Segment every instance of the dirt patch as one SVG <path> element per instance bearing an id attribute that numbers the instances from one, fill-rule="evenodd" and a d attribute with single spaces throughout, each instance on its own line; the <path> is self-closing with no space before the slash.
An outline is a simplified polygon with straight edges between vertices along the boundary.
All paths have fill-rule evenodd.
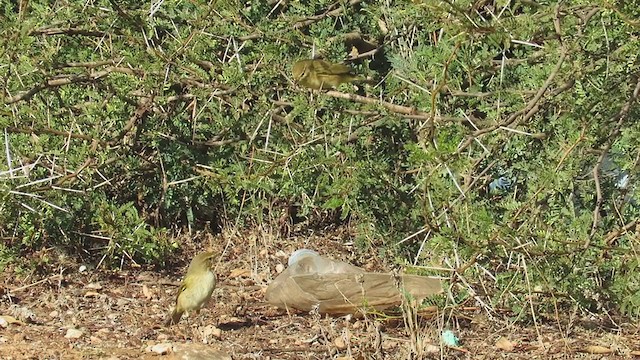
<path id="1" fill-rule="evenodd" d="M 367 253 L 356 251 L 345 241 L 349 236 L 343 231 L 333 231 L 327 235 L 283 240 L 258 230 L 242 234 L 201 235 L 189 246 L 200 249 L 212 247 L 222 254 L 216 269 L 219 284 L 210 303 L 197 315 L 184 319 L 177 326 L 163 327 L 163 322 L 174 299 L 176 288 L 193 251 L 176 260 L 176 265 L 160 271 L 132 267 L 122 270 L 80 270 L 79 263 L 45 276 L 16 275 L 10 270 L 4 272 L 0 314 L 15 317 L 0 333 L 0 359 L 78 359 L 109 358 L 113 359 L 174 358 L 189 351 L 189 358 L 225 358 L 212 356 L 214 349 L 235 359 L 413 359 L 419 358 L 528 359 L 580 358 L 591 359 L 631 358 L 640 351 L 640 329 L 637 325 L 598 319 L 577 319 L 567 314 L 552 320 L 539 319 L 536 325 L 525 326 L 510 323 L 508 315 L 491 317 L 477 308 L 460 308 L 427 317 L 414 316 L 371 314 L 365 317 L 324 317 L 317 314 L 283 312 L 264 303 L 264 291 L 293 250 L 304 247 L 315 249 L 322 253 L 374 271 L 388 271 L 391 265 L 372 249 Z M 440 340 L 443 329 L 451 329 L 460 342 L 456 347 L 443 346 Z M 162 356 L 149 352 L 151 346 L 168 343 L 175 352 Z"/>

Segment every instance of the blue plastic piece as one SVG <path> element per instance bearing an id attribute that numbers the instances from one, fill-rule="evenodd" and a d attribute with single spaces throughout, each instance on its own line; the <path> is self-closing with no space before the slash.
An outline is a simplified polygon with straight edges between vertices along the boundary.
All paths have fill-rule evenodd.
<path id="1" fill-rule="evenodd" d="M 459 340 L 451 330 L 444 330 L 441 335 L 442 341 L 445 345 L 452 347 L 456 347 L 459 346 Z"/>

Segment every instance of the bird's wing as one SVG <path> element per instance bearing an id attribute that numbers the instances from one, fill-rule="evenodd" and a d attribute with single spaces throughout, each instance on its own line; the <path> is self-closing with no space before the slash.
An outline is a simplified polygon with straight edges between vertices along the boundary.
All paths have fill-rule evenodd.
<path id="1" fill-rule="evenodd" d="M 350 67 L 343 64 L 327 64 L 327 66 L 317 66 L 317 73 L 320 75 L 335 75 L 348 74 L 350 73 L 352 69 Z"/>

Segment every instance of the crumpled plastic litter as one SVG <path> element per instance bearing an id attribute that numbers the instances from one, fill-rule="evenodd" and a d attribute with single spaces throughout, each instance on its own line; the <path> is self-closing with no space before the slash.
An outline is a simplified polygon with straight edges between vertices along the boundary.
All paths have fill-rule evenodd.
<path id="1" fill-rule="evenodd" d="M 373 273 L 341 261 L 332 260 L 322 256 L 311 250 L 302 249 L 293 253 L 289 260 L 289 266 L 268 286 L 265 297 L 270 304 L 282 309 L 295 309 L 303 311 L 317 310 L 320 314 L 354 314 L 367 309 L 382 310 L 401 305 L 404 295 L 420 304 L 426 297 L 443 292 L 440 279 L 416 275 L 396 275 L 389 273 Z"/>

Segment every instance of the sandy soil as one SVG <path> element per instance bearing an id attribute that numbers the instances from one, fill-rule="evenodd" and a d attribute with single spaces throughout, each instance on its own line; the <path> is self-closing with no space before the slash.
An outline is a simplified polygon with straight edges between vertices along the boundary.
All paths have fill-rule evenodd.
<path id="1" fill-rule="evenodd" d="M 186 246 L 187 250 L 166 269 L 158 270 L 125 264 L 122 270 L 89 269 L 79 272 L 81 263 L 47 269 L 46 273 L 22 272 L 9 268 L 2 275 L 0 313 L 9 322 L 0 327 L 0 359 L 145 359 L 419 359 L 551 359 L 568 358 L 597 359 L 640 358 L 640 325 L 612 319 L 586 318 L 569 314 L 550 320 L 540 317 L 538 325 L 511 324 L 507 313 L 503 317 L 489 316 L 478 308 L 471 307 L 442 311 L 438 316 L 419 318 L 417 322 L 404 322 L 401 316 L 327 317 L 306 313 L 287 313 L 264 303 L 264 292 L 268 284 L 286 264 L 288 254 L 297 248 L 308 247 L 373 271 L 388 270 L 390 265 L 373 252 L 364 255 L 345 244 L 349 235 L 336 230 L 322 237 L 310 236 L 298 239 L 279 240 L 259 230 L 243 234 L 199 235 Z M 162 324 L 173 301 L 177 286 L 192 253 L 211 246 L 222 254 L 216 269 L 219 284 L 210 303 L 199 314 L 182 320 L 179 325 L 168 328 Z M 458 348 L 441 345 L 440 335 L 444 328 L 451 329 L 460 340 Z M 166 344 L 172 350 L 164 356 L 153 352 Z"/>

